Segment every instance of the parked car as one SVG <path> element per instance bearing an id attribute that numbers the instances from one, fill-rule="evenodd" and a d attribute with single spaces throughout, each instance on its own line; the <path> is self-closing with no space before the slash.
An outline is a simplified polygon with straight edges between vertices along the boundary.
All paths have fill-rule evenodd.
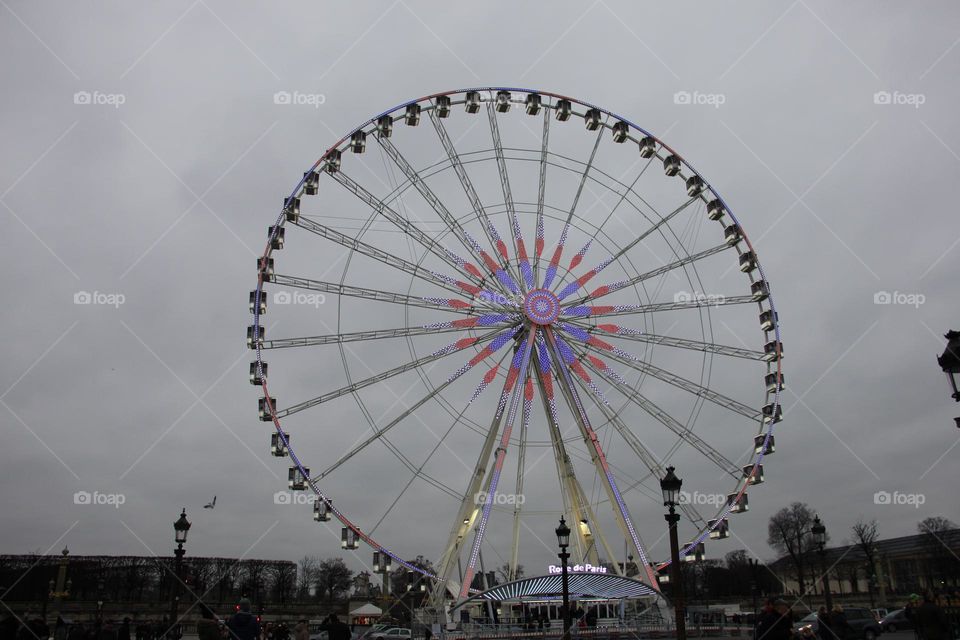
<path id="1" fill-rule="evenodd" d="M 878 622 L 882 620 L 886 616 L 891 612 L 885 608 L 874 608 L 876 609 L 871 609 L 871 611 Z"/>
<path id="2" fill-rule="evenodd" d="M 850 637 L 852 638 L 866 640 L 874 640 L 881 634 L 883 630 L 880 624 L 876 620 L 872 612 L 868 608 L 850 607 L 844 609 L 847 621 L 851 628 Z"/>
<path id="3" fill-rule="evenodd" d="M 411 629 L 397 627 L 393 627 L 385 630 L 379 631 L 369 636 L 372 640 L 411 640 L 412 636 Z"/>
<path id="4" fill-rule="evenodd" d="M 904 608 L 889 612 L 880 622 L 881 627 L 883 632 L 894 632 L 898 630 L 909 630 L 914 628 L 912 622 L 906 617 Z"/>
<path id="5" fill-rule="evenodd" d="M 881 624 L 877 622 L 869 609 L 863 608 L 850 607 L 843 610 L 850 628 L 847 637 L 839 640 L 875 640 L 883 631 Z M 798 637 L 802 636 L 804 630 L 808 629 L 816 635 L 818 631 L 818 620 L 816 612 L 812 612 L 794 624 L 793 629 L 794 635 Z"/>
<path id="6" fill-rule="evenodd" d="M 372 638 L 374 634 L 380 633 L 385 631 L 393 627 L 393 625 L 378 623 L 363 632 L 359 637 L 365 639 Z"/>

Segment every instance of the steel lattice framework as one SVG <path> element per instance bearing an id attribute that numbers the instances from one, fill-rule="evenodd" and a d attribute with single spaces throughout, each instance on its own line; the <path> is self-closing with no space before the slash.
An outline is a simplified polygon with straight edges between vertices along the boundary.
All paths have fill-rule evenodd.
<path id="1" fill-rule="evenodd" d="M 336 143 L 311 166 L 284 201 L 258 265 L 257 288 L 249 294 L 253 319 L 246 341 L 256 354 L 249 380 L 262 388 L 259 419 L 273 423 L 272 454 L 291 457 L 290 488 L 312 490 L 316 520 L 339 519 L 344 549 L 362 543 L 433 580 L 433 602 L 439 607 L 448 593 L 463 603 L 470 595 L 478 563 L 508 460 L 516 460 L 516 494 L 523 495 L 529 446 L 552 450 L 563 513 L 575 523 L 575 558 L 623 573 L 597 510 L 603 503 L 640 569 L 640 579 L 656 591 L 656 569 L 630 510 L 628 495 L 662 476 L 669 458 L 687 451 L 729 484 L 714 512 L 704 518 L 693 501 L 680 506 L 697 529 L 682 553 L 695 553 L 705 539 L 728 536 L 728 515 L 747 510 L 746 487 L 763 482 L 763 459 L 774 451 L 773 429 L 781 419 L 782 345 L 772 294 L 752 244 L 722 198 L 689 163 L 656 137 L 623 118 L 591 104 L 549 92 L 487 87 L 442 93 L 414 100 L 375 116 Z M 409 471 L 414 478 L 459 502 L 434 572 L 408 562 L 337 507 L 319 484 L 375 443 L 382 443 Z M 397 444 L 391 431 L 436 406 L 454 418 L 450 431 L 459 426 L 480 436 L 471 472 L 455 482 L 426 471 L 432 455 L 419 464 Z M 349 396 L 354 398 L 369 425 L 367 433 L 313 474 L 280 421 Z M 339 347 L 347 384 L 280 406 L 268 389 L 267 351 L 313 349 L 333 345 Z M 289 290 L 314 292 L 338 301 L 338 327 L 325 333 L 267 338 L 264 322 L 269 287 L 278 296 Z M 347 257 L 340 281 L 284 273 L 273 261 L 295 232 L 302 243 L 312 239 Z M 384 422 L 373 418 L 360 393 L 406 375 L 416 375 L 428 391 Z M 345 350 L 353 343 L 406 344 L 411 357 L 390 368 L 354 377 Z M 724 320 L 730 339 L 716 339 L 711 315 L 751 307 L 758 309 L 762 340 L 745 340 Z M 695 434 L 692 426 L 702 411 L 716 411 L 714 422 L 754 425 L 734 452 L 711 428 Z M 758 393 L 750 399 L 718 387 L 714 366 L 745 366 Z M 717 274 L 735 271 L 740 292 L 705 294 L 696 290 L 703 273 Z M 365 304 L 364 309 L 403 310 L 405 326 L 360 328 L 377 320 L 378 312 L 348 317 L 350 304 Z M 517 578 L 523 504 L 511 505 L 509 578 Z M 359 178 L 371 169 L 353 156 L 367 151 L 368 144 L 381 155 L 390 184 Z M 609 146 L 633 158 L 612 163 L 637 177 L 626 183 L 603 165 Z M 345 229 L 330 210 L 359 206 L 361 226 Z M 664 300 L 661 295 L 671 276 L 692 287 Z M 563 141 L 572 136 L 570 119 L 585 123 L 579 149 Z M 485 145 L 464 147 L 463 136 L 484 128 Z M 583 487 L 582 466 L 592 470 L 597 498 Z M 674 445 L 656 452 L 654 429 L 673 439 Z M 700 335 L 675 335 L 673 327 L 692 321 Z M 470 119 L 466 133 L 451 133 L 448 125 L 461 118 Z M 490 395 L 486 419 L 468 416 Z M 404 239 L 409 256 L 402 257 L 387 233 Z M 699 367 L 681 374 L 681 357 L 694 357 Z M 685 415 L 674 408 L 678 397 L 693 403 Z M 429 141 L 435 159 L 414 158 Z M 518 117 L 531 143 L 518 142 L 517 126 Z M 364 269 L 378 269 L 385 276 L 361 279 Z M 542 425 L 548 438 L 538 442 L 532 433 Z M 604 230 L 608 223 L 625 225 L 614 235 Z M 720 382 L 743 377 L 720 370 Z M 638 462 L 645 476 L 635 479 L 632 468 Z M 654 365 L 654 349 L 669 356 Z M 307 212 L 310 195 L 321 205 Z M 719 233 L 700 228 L 715 223 Z"/>

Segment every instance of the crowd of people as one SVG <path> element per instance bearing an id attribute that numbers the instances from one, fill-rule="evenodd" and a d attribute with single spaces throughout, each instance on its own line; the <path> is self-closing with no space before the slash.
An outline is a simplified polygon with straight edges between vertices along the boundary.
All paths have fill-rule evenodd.
<path id="1" fill-rule="evenodd" d="M 90 623 L 70 621 L 58 616 L 52 628 L 39 613 L 26 612 L 19 614 L 9 612 L 0 619 L 0 640 L 182 640 L 183 628 L 179 623 L 171 624 L 166 616 L 157 620 L 145 620 L 135 623 L 127 616 L 119 623 L 111 619 L 99 619 Z M 198 640 L 310 640 L 310 626 L 306 619 L 299 620 L 292 628 L 285 622 L 261 622 L 251 609 L 251 602 L 245 598 L 238 603 L 234 614 L 225 619 L 220 618 L 205 604 L 198 605 L 201 616 L 196 628 Z M 331 614 L 316 628 L 320 631 L 327 631 L 329 640 L 351 640 L 351 628 L 339 620 L 338 616 Z"/>
<path id="2" fill-rule="evenodd" d="M 952 635 L 949 621 L 944 611 L 936 602 L 932 594 L 928 594 L 921 600 L 920 596 L 913 594 L 904 610 L 904 614 L 912 624 L 915 631 L 916 640 L 952 640 Z M 801 640 L 863 640 L 863 633 L 854 629 L 849 622 L 842 606 L 836 605 L 829 612 L 826 607 L 821 606 L 817 612 L 817 624 L 807 626 L 800 630 Z M 756 622 L 755 640 L 794 640 L 795 633 L 793 613 L 787 602 L 781 599 L 770 599 L 766 603 Z"/>

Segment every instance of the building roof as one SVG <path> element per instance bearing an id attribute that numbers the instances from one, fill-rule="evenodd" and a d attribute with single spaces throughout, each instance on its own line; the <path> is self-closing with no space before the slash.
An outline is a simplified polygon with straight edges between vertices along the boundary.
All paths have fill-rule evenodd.
<path id="1" fill-rule="evenodd" d="M 366 603 L 349 612 L 353 616 L 373 616 L 382 614 L 382 610 L 378 607 L 370 603 Z"/>
<path id="2" fill-rule="evenodd" d="M 899 557 L 915 556 L 919 553 L 925 553 L 930 543 L 929 534 L 915 534 L 913 535 L 877 540 L 874 545 L 877 549 L 879 556 L 889 559 L 895 559 Z M 854 544 L 825 548 L 825 561 L 831 565 L 843 562 L 866 562 L 866 555 L 861 547 Z M 960 550 L 960 528 L 945 531 L 940 534 L 940 541 L 949 549 Z M 773 569 L 789 567 L 790 557 L 784 556 L 769 565 Z"/>

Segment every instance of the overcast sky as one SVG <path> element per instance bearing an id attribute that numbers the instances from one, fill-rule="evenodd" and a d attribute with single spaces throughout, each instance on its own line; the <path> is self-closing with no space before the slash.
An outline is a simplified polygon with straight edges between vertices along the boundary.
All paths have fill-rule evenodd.
<path id="1" fill-rule="evenodd" d="M 725 197 L 754 244 L 776 295 L 786 354 L 785 416 L 762 486 L 751 489 L 751 510 L 732 521 L 736 538 L 708 548 L 712 558 L 742 546 L 765 560 L 775 556 L 766 543 L 767 518 L 791 501 L 806 501 L 822 515 L 835 542 L 846 540 L 857 517 L 878 518 L 882 536 L 911 535 L 920 519 L 938 514 L 960 522 L 955 490 L 960 452 L 954 404 L 934 357 L 944 349 L 943 332 L 960 326 L 956 281 L 960 268 L 960 219 L 954 187 L 960 164 L 960 126 L 957 122 L 960 12 L 956 5 L 809 1 L 682 4 L 618 2 L 277 2 L 52 3 L 3 0 L 0 4 L 0 211 L 6 284 L 0 318 L 7 345 L 0 374 L 1 553 L 56 552 L 66 544 L 74 554 L 170 554 L 173 522 L 185 506 L 193 523 L 187 554 L 285 558 L 339 555 L 339 527 L 319 527 L 306 506 L 275 504 L 274 493 L 285 488 L 286 463 L 268 456 L 268 426 L 256 420 L 257 390 L 247 383 L 247 293 L 257 283 L 253 265 L 281 199 L 325 149 L 376 113 L 418 96 L 467 86 L 522 86 L 568 94 L 623 115 L 679 150 Z M 362 527 L 374 526 L 407 476 L 383 446 L 337 473 L 332 496 Z M 384 520 L 382 541 L 402 556 L 439 556 L 457 504 L 424 487 L 422 500 L 406 500 Z M 354 403 L 305 420 L 316 430 L 304 457 L 318 471 L 368 428 Z M 302 378 L 270 386 L 282 405 L 337 387 L 345 372 L 336 349 L 305 364 Z M 640 530 L 658 558 L 666 556 L 660 507 L 632 493 Z M 692 483 L 703 460 L 683 450 L 673 459 L 693 490 L 714 493 L 731 487 Z M 547 547 L 533 542 L 520 557 L 531 574 L 551 561 Z M 74 504 L 77 491 L 123 494 L 121 506 Z M 462 491 L 467 473 L 459 464 L 437 464 L 445 483 Z M 550 511 L 532 528 L 549 545 L 556 516 Z M 479 436 L 451 441 L 471 464 Z M 546 463 L 534 475 L 547 492 L 557 473 Z M 276 104 L 276 92 L 304 95 L 306 104 Z M 474 388 L 466 384 L 446 396 L 463 404 Z M 299 245 L 298 265 L 325 257 Z M 641 272 L 660 266 L 648 252 L 638 257 Z M 348 559 L 356 570 L 369 563 L 369 549 Z M 374 418 L 392 406 L 372 394 Z M 99 293 L 92 304 L 75 304 L 79 292 Z M 876 492 L 897 492 L 890 504 L 877 504 Z M 593 216 L 616 201 L 599 197 Z M 371 141 L 369 165 L 382 165 Z M 743 331 L 757 341 L 761 332 L 752 324 Z M 216 510 L 200 508 L 217 494 Z M 736 379 L 738 369 L 713 374 Z"/>

